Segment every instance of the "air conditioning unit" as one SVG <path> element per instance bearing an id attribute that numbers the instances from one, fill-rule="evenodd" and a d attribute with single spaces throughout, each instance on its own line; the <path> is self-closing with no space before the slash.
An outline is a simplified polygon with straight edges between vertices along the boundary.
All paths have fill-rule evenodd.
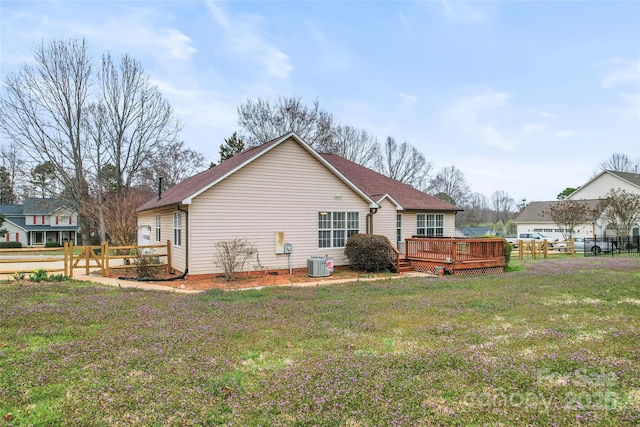
<path id="1" fill-rule="evenodd" d="M 330 275 L 330 271 L 326 267 L 326 257 L 310 257 L 307 261 L 307 275 L 310 277 L 326 277 Z"/>

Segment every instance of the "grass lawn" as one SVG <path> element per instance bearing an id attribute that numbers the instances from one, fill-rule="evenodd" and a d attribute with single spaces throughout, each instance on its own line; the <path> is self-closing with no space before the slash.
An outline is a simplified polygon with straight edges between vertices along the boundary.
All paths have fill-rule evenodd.
<path id="1" fill-rule="evenodd" d="M 526 261 L 520 270 L 502 275 L 408 279 L 305 288 L 282 288 L 229 292 L 214 290 L 196 296 L 103 287 L 88 283 L 0 284 L 0 418 L 0 425 L 323 425 L 327 426 L 438 425 L 640 425 L 640 259 L 604 257 Z"/>

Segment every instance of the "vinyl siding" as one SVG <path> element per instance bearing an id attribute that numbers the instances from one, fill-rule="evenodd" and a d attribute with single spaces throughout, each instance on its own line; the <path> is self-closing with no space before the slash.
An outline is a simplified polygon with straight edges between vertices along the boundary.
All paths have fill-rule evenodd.
<path id="1" fill-rule="evenodd" d="M 570 198 L 574 200 L 593 199 L 605 198 L 611 189 L 622 189 L 631 193 L 640 194 L 640 189 L 636 186 L 624 181 L 617 177 L 608 173 L 605 173 L 587 185 L 577 190 Z"/>
<path id="2" fill-rule="evenodd" d="M 186 267 L 185 262 L 185 254 L 187 238 L 186 229 L 186 214 L 182 213 L 182 245 L 178 247 L 174 245 L 173 224 L 173 213 L 177 211 L 176 207 L 168 207 L 163 209 L 143 212 L 138 214 L 138 228 L 147 227 L 151 227 L 151 244 L 166 243 L 168 239 L 171 243 L 171 249 L 172 267 L 180 272 L 184 272 Z M 155 218 L 156 214 L 161 214 L 161 242 L 155 242 Z M 188 210 L 188 206 L 181 206 L 181 209 Z"/>
<path id="3" fill-rule="evenodd" d="M 272 269 L 288 269 L 288 255 L 275 253 L 275 232 L 284 232 L 284 241 L 293 245 L 292 262 L 293 268 L 307 267 L 307 257 L 327 255 L 335 259 L 335 265 L 345 265 L 344 248 L 318 248 L 318 213 L 324 211 L 359 212 L 359 229 L 363 234 L 366 230 L 366 216 L 368 212 L 368 202 L 344 183 L 296 142 L 290 140 L 284 142 L 200 195 L 194 198 L 190 210 L 190 265 L 189 274 L 211 274 L 223 271 L 216 264 L 216 241 L 239 238 L 247 240 L 258 250 L 260 266 L 255 257 L 245 265 L 245 270 Z"/>
<path id="4" fill-rule="evenodd" d="M 387 199 L 385 199 L 380 203 L 380 207 L 375 215 L 373 215 L 373 222 L 374 226 L 373 231 L 374 234 L 386 236 L 392 244 L 396 245 L 396 217 L 397 211 L 395 205 Z"/>

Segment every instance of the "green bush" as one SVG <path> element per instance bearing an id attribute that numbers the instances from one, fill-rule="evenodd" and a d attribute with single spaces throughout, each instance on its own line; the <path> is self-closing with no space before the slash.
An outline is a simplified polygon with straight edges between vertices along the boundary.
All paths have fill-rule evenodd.
<path id="1" fill-rule="evenodd" d="M 0 249 L 7 249 L 12 248 L 10 249 L 16 248 L 20 248 L 22 247 L 22 243 L 17 241 L 11 241 L 9 242 L 0 242 Z"/>
<path id="2" fill-rule="evenodd" d="M 377 235 L 357 234 L 350 237 L 347 242 L 345 249 L 345 254 L 349 261 L 352 270 L 367 272 L 376 272 L 388 270 L 395 258 L 395 255 L 390 246 L 389 241 L 385 236 Z"/>
<path id="3" fill-rule="evenodd" d="M 30 274 L 29 276 L 29 280 L 33 282 L 37 282 L 46 281 L 48 278 L 48 273 L 43 269 L 39 269 Z"/>
<path id="4" fill-rule="evenodd" d="M 61 246 L 58 242 L 54 241 L 49 241 L 45 243 L 45 248 L 54 248 L 61 247 Z"/>

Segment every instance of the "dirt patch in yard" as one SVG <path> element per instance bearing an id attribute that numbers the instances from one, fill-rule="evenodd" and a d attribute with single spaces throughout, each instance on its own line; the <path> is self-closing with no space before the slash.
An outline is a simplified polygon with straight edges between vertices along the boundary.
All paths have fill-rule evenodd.
<path id="1" fill-rule="evenodd" d="M 346 267 L 336 267 L 329 277 L 308 277 L 305 269 L 294 269 L 291 275 L 288 270 L 263 273 L 259 272 L 244 273 L 238 273 L 232 281 L 226 281 L 223 275 L 196 276 L 191 278 L 168 281 L 161 280 L 155 281 L 151 280 L 146 282 L 184 289 L 193 290 L 226 289 L 239 289 L 272 286 L 283 286 L 295 284 L 311 284 L 337 280 L 351 280 L 356 281 L 361 278 L 382 278 L 396 276 L 396 274 L 388 273 L 362 273 L 353 271 Z M 121 271 L 109 276 L 115 278 L 132 277 L 125 272 Z M 175 276 L 164 274 L 157 278 L 161 279 Z"/>

